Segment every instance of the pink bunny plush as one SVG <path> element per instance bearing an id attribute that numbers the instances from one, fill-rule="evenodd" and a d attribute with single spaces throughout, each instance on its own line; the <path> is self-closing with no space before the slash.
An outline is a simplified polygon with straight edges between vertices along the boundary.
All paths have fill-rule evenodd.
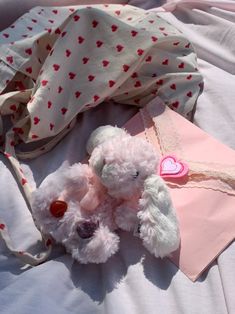
<path id="1" fill-rule="evenodd" d="M 157 257 L 167 256 L 178 248 L 180 240 L 178 223 L 176 216 L 166 184 L 157 174 L 158 156 L 153 146 L 143 139 L 131 136 L 123 129 L 110 126 L 102 126 L 92 132 L 87 144 L 87 150 L 90 155 L 89 165 L 79 163 L 67 168 L 59 170 L 50 176 L 33 194 L 33 212 L 35 220 L 41 232 L 52 237 L 57 242 L 63 244 L 68 252 L 77 260 L 82 263 L 103 263 L 117 251 L 119 246 L 119 237 L 116 231 L 120 229 L 137 234 L 142 240 L 145 247 Z"/>

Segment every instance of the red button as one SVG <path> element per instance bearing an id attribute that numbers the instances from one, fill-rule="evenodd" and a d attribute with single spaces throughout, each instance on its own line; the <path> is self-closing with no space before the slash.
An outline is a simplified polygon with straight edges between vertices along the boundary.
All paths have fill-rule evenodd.
<path id="1" fill-rule="evenodd" d="M 67 203 L 63 201 L 59 200 L 55 200 L 57 201 L 52 202 L 50 206 L 50 211 L 51 215 L 57 218 L 63 217 L 63 216 L 65 213 L 68 207 Z"/>

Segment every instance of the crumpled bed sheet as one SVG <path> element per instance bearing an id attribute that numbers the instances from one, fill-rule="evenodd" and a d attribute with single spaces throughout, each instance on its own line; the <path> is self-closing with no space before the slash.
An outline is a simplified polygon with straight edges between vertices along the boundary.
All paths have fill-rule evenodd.
<path id="1" fill-rule="evenodd" d="M 55 313 L 61 314 L 72 313 L 90 314 L 95 313 L 191 313 L 235 313 L 234 287 L 235 275 L 234 267 L 235 257 L 235 243 L 225 250 L 214 264 L 194 284 L 167 259 L 160 260 L 153 257 L 143 248 L 139 240 L 122 231 L 120 251 L 104 265 L 81 265 L 73 261 L 60 246 L 53 250 L 52 260 L 34 268 L 23 267 L 17 259 L 9 254 L 5 246 L 0 241 L 0 308 L 2 314 Z M 199 68 L 205 79 L 204 92 L 199 98 L 194 118 L 196 124 L 231 147 L 235 148 L 234 134 L 235 110 L 233 104 L 235 98 L 233 73 L 234 55 L 233 39 L 235 34 L 235 29 L 231 22 L 235 16 L 231 9 L 220 7 L 232 1 L 219 1 L 220 9 L 216 8 L 218 1 L 214 3 L 214 8 L 191 1 L 179 1 L 174 11 L 160 14 L 186 33 L 194 44 L 199 58 Z M 23 164 L 23 168 L 26 173 L 31 185 L 38 185 L 45 177 L 66 162 L 71 164 L 84 157 L 84 145 L 91 130 L 104 123 L 122 125 L 136 112 L 136 108 L 113 104 L 112 108 L 106 105 L 95 108 L 81 115 L 76 126 L 67 137 L 50 152 L 38 158 Z M 14 230 L 13 239 L 15 246 L 28 249 L 36 253 L 41 247 L 39 233 L 35 228 L 24 199 L 11 172 L 11 167 L 4 158 L 0 155 L 0 195 L 2 215 L 10 230 Z"/>

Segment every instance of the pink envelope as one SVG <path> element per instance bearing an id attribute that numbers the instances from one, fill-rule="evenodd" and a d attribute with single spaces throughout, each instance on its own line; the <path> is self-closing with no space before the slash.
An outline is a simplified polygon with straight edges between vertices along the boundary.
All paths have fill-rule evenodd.
<path id="1" fill-rule="evenodd" d="M 181 243 L 180 247 L 170 258 L 180 269 L 188 277 L 194 282 L 200 275 L 235 238 L 235 162 L 235 151 L 227 147 L 216 140 L 172 110 L 168 108 L 162 103 L 161 99 L 157 98 L 150 103 L 143 109 L 125 124 L 125 128 L 133 135 L 145 137 L 154 145 L 161 155 L 169 154 L 173 154 L 189 165 L 189 174 L 188 178 L 182 179 L 168 179 L 167 182 L 179 220 L 181 236 Z"/>

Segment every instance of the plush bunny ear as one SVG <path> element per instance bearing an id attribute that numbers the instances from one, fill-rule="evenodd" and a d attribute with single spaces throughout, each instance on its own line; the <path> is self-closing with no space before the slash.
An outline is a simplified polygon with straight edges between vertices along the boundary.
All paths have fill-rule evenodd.
<path id="1" fill-rule="evenodd" d="M 120 128 L 107 125 L 108 126 L 103 126 L 99 127 L 92 132 L 88 140 L 86 148 L 89 155 L 91 155 L 91 154 L 95 147 L 114 137 L 122 135 L 126 135 L 127 133 L 126 131 Z"/>
<path id="2" fill-rule="evenodd" d="M 144 191 L 140 203 L 141 209 L 138 213 L 138 217 L 140 220 L 140 238 L 142 238 L 144 246 L 153 254 L 157 257 L 163 257 L 168 255 L 179 247 L 180 239 L 178 223 L 167 186 L 166 185 L 162 178 L 156 175 L 152 175 L 146 179 L 144 183 Z"/>

